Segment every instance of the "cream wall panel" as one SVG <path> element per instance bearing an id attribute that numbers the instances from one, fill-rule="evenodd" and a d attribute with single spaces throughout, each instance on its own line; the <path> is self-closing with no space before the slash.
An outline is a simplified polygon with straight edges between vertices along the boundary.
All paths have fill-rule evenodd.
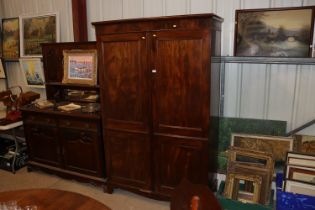
<path id="1" fill-rule="evenodd" d="M 240 98 L 241 102 L 240 107 L 240 116 L 247 118 L 253 118 L 262 119 L 264 116 L 264 112 L 265 90 L 267 71 L 267 65 L 265 64 L 258 65 L 252 64 L 242 64 L 242 80 L 240 91 Z"/>
<path id="2" fill-rule="evenodd" d="M 108 20 L 122 19 L 123 17 L 123 0 L 87 0 L 87 17 L 88 33 L 88 37 L 90 41 L 94 41 L 96 40 L 95 35 L 95 29 L 91 23 L 94 22 Z"/>
<path id="3" fill-rule="evenodd" d="M 315 85 L 315 66 L 306 66 L 306 65 L 300 67 L 298 80 L 299 78 L 299 88 L 297 88 L 296 95 L 296 99 L 295 99 L 297 103 L 296 106 L 295 118 L 294 123 L 294 127 L 296 127 L 300 126 L 306 122 L 313 120 L 315 117 L 315 99 L 314 95 Z"/>
<path id="4" fill-rule="evenodd" d="M 267 112 L 268 119 L 279 120 L 284 120 L 288 122 L 287 130 L 292 130 L 292 126 L 293 122 L 291 122 L 294 109 L 294 103 L 296 83 L 297 70 L 297 66 L 293 65 L 271 65 L 270 94 L 268 109 L 268 114 Z"/>
<path id="5" fill-rule="evenodd" d="M 240 3 L 240 9 L 244 9 L 259 8 L 269 8 L 270 6 L 270 0 L 265 0 L 261 1 L 257 0 L 241 0 Z"/>
<path id="6" fill-rule="evenodd" d="M 303 6 L 314 6 L 315 4 L 315 0 L 304 0 L 303 2 L 302 0 Z"/>
<path id="7" fill-rule="evenodd" d="M 172 15 L 177 15 L 188 14 L 190 13 L 190 9 L 188 3 L 189 5 L 190 0 L 166 0 L 165 15 L 169 16 Z"/>
<path id="8" fill-rule="evenodd" d="M 36 5 L 39 11 L 46 12 L 52 11 L 53 7 L 53 2 L 50 0 L 37 0 L 37 4 Z"/>
<path id="9" fill-rule="evenodd" d="M 88 1 L 86 6 L 87 8 L 87 22 L 88 36 L 88 40 L 96 41 L 95 40 L 95 30 L 91 23 L 97 20 L 101 20 L 104 18 L 100 16 L 103 14 L 103 9 L 101 3 L 102 0 L 95 0 L 93 1 Z"/>
<path id="10" fill-rule="evenodd" d="M 229 55 L 233 55 L 234 43 L 235 14 L 235 10 L 239 7 L 240 3 L 239 1 L 231 0 L 228 0 L 224 1 L 218 1 L 217 6 L 217 13 L 220 17 L 224 18 L 224 22 L 222 24 L 221 51 L 221 55 L 227 56 Z"/>
<path id="11" fill-rule="evenodd" d="M 148 17 L 161 16 L 165 15 L 165 7 L 166 3 L 165 0 L 144 0 L 144 6 L 143 4 L 144 10 L 144 17 Z"/>
<path id="12" fill-rule="evenodd" d="M 302 6 L 302 2 L 304 1 L 301 0 L 271 0 L 271 7 L 289 7 Z"/>
<path id="13" fill-rule="evenodd" d="M 123 0 L 123 18 L 136 18 L 143 17 L 144 15 L 144 9 L 143 0 Z"/>
<path id="14" fill-rule="evenodd" d="M 240 102 L 240 97 L 241 77 L 241 65 L 229 64 L 230 63 L 226 64 L 225 65 L 225 73 L 224 92 L 224 96 L 222 96 L 224 100 L 224 116 L 229 117 L 239 117 L 240 111 L 239 113 L 240 106 L 239 108 Z"/>
<path id="15" fill-rule="evenodd" d="M 216 11 L 215 11 L 217 7 L 216 8 L 217 1 L 205 0 L 191 0 L 190 3 L 190 10 L 191 14 L 204 13 L 216 13 Z"/>

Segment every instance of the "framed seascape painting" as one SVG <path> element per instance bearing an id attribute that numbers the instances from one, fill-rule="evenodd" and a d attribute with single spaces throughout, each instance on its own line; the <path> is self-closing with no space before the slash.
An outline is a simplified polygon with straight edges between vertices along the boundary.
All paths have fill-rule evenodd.
<path id="1" fill-rule="evenodd" d="M 41 58 L 22 58 L 18 61 L 20 61 L 20 67 L 23 75 L 25 79 L 24 79 L 27 86 L 39 88 L 44 88 L 44 80 L 45 82 L 43 71 L 42 63 L 40 59 Z"/>
<path id="2" fill-rule="evenodd" d="M 59 42 L 59 19 L 57 13 L 53 13 L 49 14 L 33 16 L 19 16 L 20 24 L 20 35 L 21 39 L 20 44 L 20 57 L 41 57 L 41 48 L 40 44 L 42 43 Z"/>
<path id="3" fill-rule="evenodd" d="M 279 57 L 311 57 L 312 51 L 311 44 L 312 46 L 314 19 L 314 7 L 294 7 L 290 8 L 260 9 L 236 10 L 235 24 L 234 56 L 256 56 Z"/>
<path id="4" fill-rule="evenodd" d="M 96 85 L 97 83 L 97 51 L 95 50 L 65 50 L 63 51 L 64 59 L 64 73 L 62 83 L 83 84 L 92 85 Z"/>
<path id="5" fill-rule="evenodd" d="M 3 19 L 2 22 L 2 40 L 3 38 L 2 46 L 2 50 L 3 58 L 8 59 L 15 59 L 19 58 L 20 54 L 19 53 L 19 27 L 19 18 L 10 18 L 8 19 Z"/>

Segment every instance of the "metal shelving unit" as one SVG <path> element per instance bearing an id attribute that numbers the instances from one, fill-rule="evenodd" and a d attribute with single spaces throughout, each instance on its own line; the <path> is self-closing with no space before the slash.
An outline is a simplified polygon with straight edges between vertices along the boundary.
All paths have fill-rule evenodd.
<path id="1" fill-rule="evenodd" d="M 211 57 L 211 63 L 219 63 L 220 65 L 220 116 L 223 116 L 224 112 L 224 95 L 225 89 L 224 91 L 225 79 L 225 64 L 231 63 L 242 64 L 273 64 L 282 65 L 280 64 L 287 65 L 315 65 L 315 58 L 307 58 L 275 57 L 248 57 L 226 56 L 221 56 L 219 57 Z"/>

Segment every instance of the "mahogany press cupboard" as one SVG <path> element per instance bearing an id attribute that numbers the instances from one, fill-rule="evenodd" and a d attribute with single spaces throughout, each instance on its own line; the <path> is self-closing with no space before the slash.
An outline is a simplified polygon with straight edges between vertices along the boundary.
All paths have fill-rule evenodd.
<path id="1" fill-rule="evenodd" d="M 111 192 L 115 186 L 158 198 L 169 198 L 174 188 L 185 177 L 195 184 L 208 184 L 209 171 L 216 171 L 214 158 L 216 150 L 215 145 L 214 129 L 218 125 L 210 125 L 210 93 L 216 91 L 210 90 L 211 72 L 217 72 L 211 66 L 211 56 L 220 56 L 221 18 L 213 14 L 191 15 L 107 21 L 93 23 L 96 31 L 99 65 L 99 77 L 103 134 L 105 154 L 108 191 Z"/>

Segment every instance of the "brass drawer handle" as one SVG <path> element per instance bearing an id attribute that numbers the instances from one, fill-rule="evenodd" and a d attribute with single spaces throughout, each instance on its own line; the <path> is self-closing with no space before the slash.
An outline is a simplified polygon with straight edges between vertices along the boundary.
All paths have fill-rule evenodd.
<path id="1" fill-rule="evenodd" d="M 178 26 L 175 24 L 173 24 L 172 27 L 175 28 Z"/>

